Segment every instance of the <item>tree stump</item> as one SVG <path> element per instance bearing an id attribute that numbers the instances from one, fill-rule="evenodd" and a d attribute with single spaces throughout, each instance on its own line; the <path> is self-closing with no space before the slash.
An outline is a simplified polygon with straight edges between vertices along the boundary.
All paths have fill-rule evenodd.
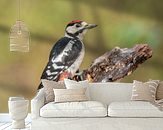
<path id="1" fill-rule="evenodd" d="M 73 78 L 73 80 L 79 81 L 84 80 L 88 80 L 91 82 L 113 82 L 123 78 L 133 73 L 133 72 L 137 67 L 148 59 L 152 57 L 152 50 L 149 46 L 148 44 L 138 44 L 131 48 L 122 48 L 116 47 L 110 51 L 107 52 L 103 55 L 93 61 L 93 62 L 88 69 L 84 70 L 80 73 L 76 74 Z"/>

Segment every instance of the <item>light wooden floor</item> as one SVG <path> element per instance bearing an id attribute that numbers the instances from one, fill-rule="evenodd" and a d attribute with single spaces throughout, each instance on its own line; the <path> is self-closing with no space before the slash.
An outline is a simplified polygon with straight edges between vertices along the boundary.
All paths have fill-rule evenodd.
<path id="1" fill-rule="evenodd" d="M 31 123 L 30 122 L 26 122 L 26 128 L 24 129 L 12 129 L 12 127 L 11 122 L 0 122 L 0 130 L 30 130 L 30 127 Z"/>

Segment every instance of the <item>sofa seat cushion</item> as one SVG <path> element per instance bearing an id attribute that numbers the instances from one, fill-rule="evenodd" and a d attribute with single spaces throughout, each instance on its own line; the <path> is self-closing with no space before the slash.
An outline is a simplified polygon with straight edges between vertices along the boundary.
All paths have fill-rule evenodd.
<path id="1" fill-rule="evenodd" d="M 71 102 L 61 103 L 57 103 L 51 102 L 43 106 L 40 110 L 40 116 L 43 117 L 103 117 L 107 116 L 107 106 L 102 104 L 101 102 L 95 101 L 85 101 L 83 102 Z"/>
<path id="2" fill-rule="evenodd" d="M 128 101 L 126 102 L 113 102 L 109 105 L 108 110 L 108 116 L 115 117 L 163 117 L 163 111 L 160 111 L 157 107 L 153 105 L 149 102 L 141 101 Z"/>

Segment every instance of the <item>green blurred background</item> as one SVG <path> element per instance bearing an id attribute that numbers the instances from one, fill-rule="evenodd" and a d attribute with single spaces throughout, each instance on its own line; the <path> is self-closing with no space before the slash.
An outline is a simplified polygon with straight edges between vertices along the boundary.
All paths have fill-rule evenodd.
<path id="1" fill-rule="evenodd" d="M 17 0 L 0 0 L 0 112 L 8 112 L 7 103 L 9 96 L 23 96 L 26 98 L 31 99 L 34 95 L 40 81 L 40 76 L 47 62 L 49 53 L 53 45 L 58 39 L 64 35 L 64 28 L 69 21 L 77 19 L 83 20 L 89 23 L 94 23 L 100 25 L 95 29 L 89 31 L 84 40 L 84 43 L 86 47 L 86 52 L 83 64 L 82 63 L 81 69 L 87 68 L 95 58 L 110 50 L 116 46 L 123 47 L 131 47 L 138 43 L 147 43 L 154 49 L 153 57 L 140 66 L 133 74 L 121 80 L 121 82 L 131 82 L 135 79 L 145 81 L 149 79 L 158 79 L 163 80 L 163 28 L 163 0 L 21 0 L 21 18 L 27 25 L 31 34 L 30 53 L 10 52 L 9 49 L 9 34 L 11 26 L 14 24 L 17 18 Z"/>

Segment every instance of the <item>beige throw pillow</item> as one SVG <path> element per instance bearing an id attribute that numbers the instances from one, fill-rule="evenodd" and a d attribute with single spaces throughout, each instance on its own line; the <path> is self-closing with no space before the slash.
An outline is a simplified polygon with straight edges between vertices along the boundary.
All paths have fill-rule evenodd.
<path id="1" fill-rule="evenodd" d="M 80 101 L 87 101 L 88 99 L 86 95 L 85 96 L 86 88 L 81 88 L 79 89 L 52 89 L 54 90 L 55 100 L 54 100 L 56 103 L 61 102 L 72 102 L 77 101 L 75 102 Z"/>
<path id="2" fill-rule="evenodd" d="M 133 84 L 132 95 L 131 100 L 136 100 L 149 101 L 154 102 L 155 100 L 156 91 L 159 83 L 159 81 L 155 80 L 149 81 L 144 83 L 139 81 L 134 80 Z"/>
<path id="3" fill-rule="evenodd" d="M 163 81 L 160 81 L 160 82 L 157 89 L 156 96 L 157 101 L 158 100 L 163 99 Z"/>
<path id="4" fill-rule="evenodd" d="M 89 87 L 89 83 L 88 80 L 80 81 L 79 82 L 72 80 L 68 79 L 64 79 L 64 82 L 67 89 L 73 89 L 86 88 L 86 95 L 90 101 Z"/>
<path id="5" fill-rule="evenodd" d="M 53 90 L 54 89 L 64 89 L 65 87 L 64 82 L 57 82 L 44 79 L 41 80 L 44 87 L 45 95 L 45 103 L 53 102 L 55 97 Z"/>

